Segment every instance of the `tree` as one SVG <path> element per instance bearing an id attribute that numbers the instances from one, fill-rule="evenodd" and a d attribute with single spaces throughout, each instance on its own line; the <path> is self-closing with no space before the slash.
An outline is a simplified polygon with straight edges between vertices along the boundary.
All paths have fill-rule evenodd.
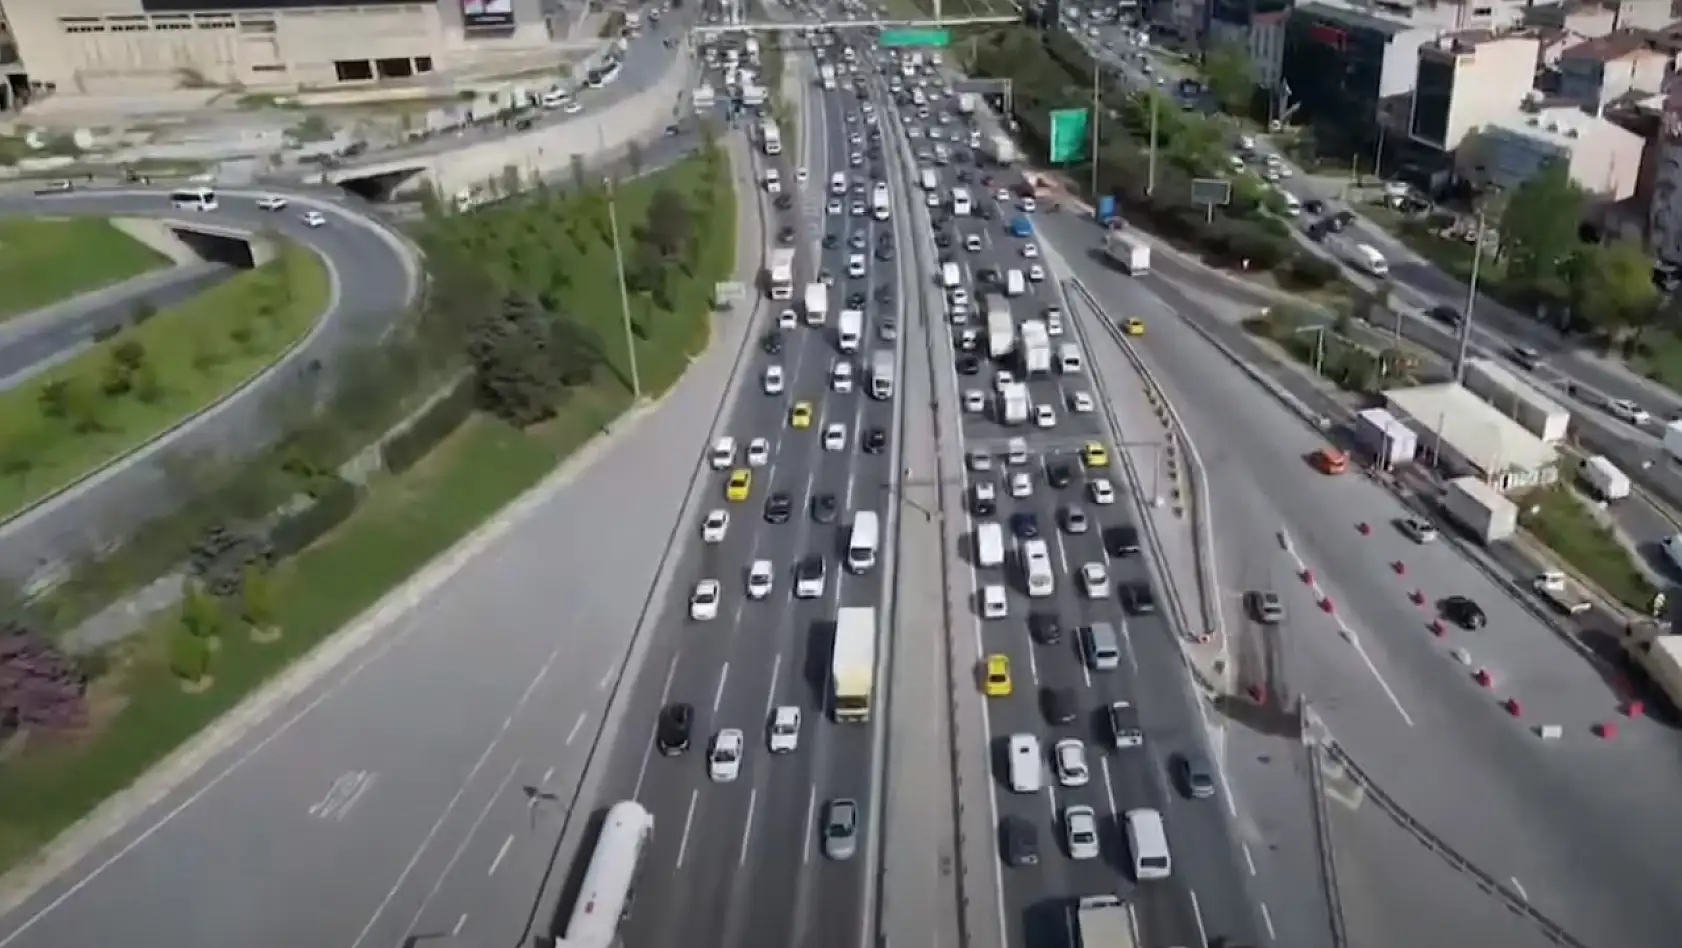
<path id="1" fill-rule="evenodd" d="M 187 684 L 198 684 L 204 681 L 210 672 L 211 652 L 209 641 L 182 629 L 171 635 L 169 656 L 171 672 Z"/>
<path id="2" fill-rule="evenodd" d="M 223 615 L 215 599 L 207 593 L 201 584 L 189 582 L 180 605 L 179 620 L 181 630 L 198 639 L 212 639 L 221 633 L 223 622 Z"/>
<path id="3" fill-rule="evenodd" d="M 519 428 L 551 418 L 564 392 L 549 344 L 552 338 L 550 318 L 528 297 L 512 293 L 497 309 L 488 311 L 472 326 L 466 350 L 474 368 L 479 404 L 489 412 Z"/>
<path id="4" fill-rule="evenodd" d="M 1227 114 L 1240 115 L 1248 111 L 1254 97 L 1256 86 L 1251 71 L 1248 52 L 1242 45 L 1228 41 L 1214 43 L 1205 53 L 1202 70 L 1207 86 Z"/>
<path id="5" fill-rule="evenodd" d="M 1575 313 L 1610 340 L 1626 346 L 1637 342 L 1642 331 L 1651 325 L 1656 315 L 1660 295 L 1652 280 L 1652 260 L 1636 242 L 1620 240 L 1609 244 L 1588 246 L 1579 253 L 1573 272 L 1573 300 Z"/>
<path id="6" fill-rule="evenodd" d="M 1508 277 L 1519 288 L 1533 296 L 1538 303 L 1565 303 L 1570 297 L 1569 273 L 1573 257 L 1581 247 L 1578 230 L 1586 197 L 1584 192 L 1570 179 L 1568 166 L 1555 160 L 1548 163 L 1513 191 L 1499 219 L 1503 251 Z"/>
<path id="7" fill-rule="evenodd" d="M 683 196 L 670 188 L 660 188 L 651 197 L 644 226 L 637 231 L 637 238 L 653 247 L 663 258 L 681 257 L 694 239 L 694 218 Z"/>
<path id="8" fill-rule="evenodd" d="M 96 433 L 104 430 L 104 406 L 100 389 L 92 380 L 79 376 L 69 378 L 65 392 L 67 417 L 76 432 L 82 434 Z"/>
<path id="9" fill-rule="evenodd" d="M 255 630 L 261 631 L 271 629 L 276 622 L 276 608 L 273 584 L 267 572 L 254 565 L 247 567 L 241 586 L 241 617 Z"/>
<path id="10" fill-rule="evenodd" d="M 69 380 L 61 378 L 51 380 L 42 385 L 37 394 L 37 405 L 44 417 L 54 420 L 62 420 L 68 418 L 70 405 Z"/>
<path id="11" fill-rule="evenodd" d="M 587 190 L 589 183 L 585 159 L 582 154 L 575 153 L 570 156 L 570 168 L 575 190 L 581 193 Z"/>

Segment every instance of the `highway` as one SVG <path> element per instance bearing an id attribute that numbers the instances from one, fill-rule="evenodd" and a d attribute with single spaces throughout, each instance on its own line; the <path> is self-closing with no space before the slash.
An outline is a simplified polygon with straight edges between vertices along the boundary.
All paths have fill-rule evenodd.
<path id="1" fill-rule="evenodd" d="M 845 863 L 825 859 L 817 831 L 827 802 L 844 797 L 860 802 L 863 839 L 873 839 L 877 807 L 871 781 L 878 726 L 837 724 L 826 714 L 830 643 L 838 607 L 877 606 L 880 645 L 892 634 L 884 596 L 887 568 L 853 576 L 839 561 L 855 514 L 869 509 L 884 517 L 883 537 L 892 537 L 898 517 L 891 486 L 898 447 L 896 402 L 874 400 L 864 393 L 862 375 L 872 352 L 898 347 L 882 335 L 883 315 L 893 310 L 870 299 L 861 351 L 851 358 L 838 353 L 834 326 L 848 294 L 905 293 L 897 262 L 876 256 L 879 239 L 900 229 L 865 215 L 826 213 L 829 174 L 848 169 L 848 132 L 864 129 L 853 94 L 809 86 L 799 118 L 803 153 L 760 163 L 777 169 L 797 200 L 767 223 L 768 234 L 792 226 L 797 254 L 794 309 L 805 283 L 825 271 L 834 278 L 827 324 L 782 330 L 779 353 L 757 351 L 713 437 L 732 435 L 743 452 L 754 437 L 770 441 L 769 460 L 754 471 L 751 495 L 743 504 L 726 502 L 726 470 L 708 471 L 701 509 L 727 509 L 731 523 L 722 543 L 703 544 L 699 520 L 685 526 L 669 596 L 660 609 L 656 643 L 637 685 L 624 737 L 614 752 L 604 800 L 635 798 L 654 813 L 657 829 L 625 933 L 626 942 L 645 946 L 770 944 L 855 946 L 865 936 L 867 851 Z M 665 758 L 654 750 L 653 728 L 661 706 L 682 702 L 696 709 L 691 750 Z M 747 737 L 740 779 L 722 784 L 708 780 L 707 755 L 711 739 L 723 728 L 739 728 Z M 766 747 L 771 709 L 787 705 L 802 709 L 799 750 L 774 758 Z M 793 599 L 793 564 L 807 555 L 824 557 L 825 593 L 817 599 Z M 718 620 L 690 621 L 687 603 L 696 580 L 719 579 L 724 590 Z M 774 590 L 764 602 L 748 602 L 743 582 L 751 561 L 767 559 L 775 566 Z M 861 377 L 851 393 L 834 391 L 831 367 L 848 357 Z M 764 506 L 774 493 L 785 494 L 792 510 L 786 523 L 768 523 Z M 757 336 L 775 328 L 782 303 L 764 302 L 752 331 Z M 763 370 L 774 364 L 784 368 L 785 394 L 762 393 Z M 821 435 L 832 423 L 845 426 L 845 446 L 825 451 Z M 809 429 L 790 425 L 792 407 L 803 400 L 814 409 Z M 866 453 L 860 437 L 874 429 L 889 439 L 882 453 Z M 848 256 L 862 252 L 867 258 L 864 277 L 848 277 Z M 820 498 L 833 502 L 834 514 L 819 514 Z M 796 187 L 796 168 L 805 168 L 808 180 Z M 862 237 L 863 252 L 848 246 Z"/>
<path id="2" fill-rule="evenodd" d="M 1615 719 L 1617 698 L 1594 667 L 1507 590 L 1498 575 L 1474 568 L 1453 544 L 1414 545 L 1390 525 L 1411 511 L 1363 478 L 1324 479 L 1303 460 L 1324 441 L 1252 384 L 1192 329 L 1199 326 L 1236 348 L 1248 341 L 1200 295 L 1163 271 L 1135 281 L 1103 265 L 1090 253 L 1097 236 L 1090 223 L 1063 216 L 1045 225 L 1047 239 L 1114 314 L 1144 317 L 1151 328 L 1140 349 L 1171 392 L 1208 471 L 1228 595 L 1269 588 L 1282 594 L 1291 618 L 1276 635 L 1242 626 L 1233 646 L 1241 680 L 1284 698 L 1305 696 L 1364 769 L 1419 820 L 1494 878 L 1504 881 L 1589 944 L 1660 945 L 1678 921 L 1661 883 L 1682 839 L 1664 815 L 1665 801 L 1644 788 L 1673 785 L 1682 775 L 1675 734 L 1651 721 L 1627 721 L 1615 746 L 1590 735 L 1593 723 Z M 1426 629 L 1433 603 L 1452 593 L 1473 597 L 1487 612 L 1490 624 L 1475 635 L 1452 628 L 1440 639 Z M 1257 762 L 1228 754 L 1241 798 Z M 1335 608 L 1329 616 L 1297 574 L 1306 567 Z M 1544 744 L 1528 729 L 1539 723 L 1560 723 L 1566 737 Z M 1497 687 L 1481 690 L 1469 673 L 1478 665 L 1491 669 Z M 1496 703 L 1507 696 L 1521 699 L 1523 718 L 1516 721 Z M 1451 657 L 1454 649 L 1465 649 L 1468 666 Z M 1426 891 L 1439 880 L 1419 880 Z M 1409 600 L 1416 589 L 1426 604 Z"/>

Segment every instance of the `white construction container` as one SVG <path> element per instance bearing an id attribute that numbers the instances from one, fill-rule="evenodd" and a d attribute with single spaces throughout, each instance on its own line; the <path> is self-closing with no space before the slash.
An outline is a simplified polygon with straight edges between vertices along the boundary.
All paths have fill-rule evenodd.
<path id="1" fill-rule="evenodd" d="M 1481 543 L 1485 545 L 1511 537 L 1517 530 L 1517 507 L 1511 501 L 1490 485 L 1475 477 L 1466 476 L 1450 481 L 1442 498 L 1442 506 L 1447 513 Z"/>
<path id="2" fill-rule="evenodd" d="M 1467 361 L 1464 384 L 1467 389 L 1518 423 L 1544 442 L 1555 444 L 1562 442 L 1567 434 L 1570 418 L 1567 409 L 1506 368 L 1489 359 L 1475 358 Z"/>
<path id="3" fill-rule="evenodd" d="M 1604 456 L 1597 455 L 1583 459 L 1579 468 L 1578 473 L 1581 480 L 1591 491 L 1601 499 L 1608 502 L 1620 500 L 1628 497 L 1632 490 L 1631 480 L 1612 461 Z"/>
<path id="4" fill-rule="evenodd" d="M 1646 650 L 1644 666 L 1653 681 L 1678 708 L 1682 708 L 1682 635 L 1658 635 L 1653 638 L 1650 648 Z"/>
<path id="5" fill-rule="evenodd" d="M 1353 426 L 1355 439 L 1373 458 L 1379 467 L 1386 468 L 1412 461 L 1417 453 L 1418 441 L 1415 431 L 1383 408 L 1373 408 L 1357 412 Z"/>
<path id="6" fill-rule="evenodd" d="M 1663 431 L 1662 440 L 1663 446 L 1672 459 L 1682 462 L 1682 420 L 1668 422 Z"/>

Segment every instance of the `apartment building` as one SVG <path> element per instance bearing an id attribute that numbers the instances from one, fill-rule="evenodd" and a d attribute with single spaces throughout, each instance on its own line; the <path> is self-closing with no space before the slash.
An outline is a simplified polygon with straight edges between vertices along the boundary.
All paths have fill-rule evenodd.
<path id="1" fill-rule="evenodd" d="M 1510 116 L 1531 94 L 1541 42 L 1534 35 L 1518 34 L 1499 35 L 1483 30 L 1444 34 L 1418 47 L 1415 87 L 1409 106 L 1408 133 L 1411 140 L 1446 153 L 1458 149 L 1467 136 L 1488 123 Z"/>
<path id="2" fill-rule="evenodd" d="M 1554 66 L 1557 77 L 1556 94 L 1579 104 L 1587 111 L 1598 113 L 1614 101 L 1632 93 L 1651 95 L 1659 93 L 1672 68 L 1672 56 L 1655 48 L 1655 36 L 1649 31 L 1620 31 L 1583 41 L 1562 50 Z"/>
<path id="3" fill-rule="evenodd" d="M 1603 117 L 1588 114 L 1573 106 L 1546 107 L 1529 105 L 1484 124 L 1478 134 L 1471 176 L 1479 183 L 1512 191 L 1550 162 L 1563 162 L 1574 181 L 1602 202 L 1620 202 L 1634 195 L 1641 174 L 1646 139 Z"/>

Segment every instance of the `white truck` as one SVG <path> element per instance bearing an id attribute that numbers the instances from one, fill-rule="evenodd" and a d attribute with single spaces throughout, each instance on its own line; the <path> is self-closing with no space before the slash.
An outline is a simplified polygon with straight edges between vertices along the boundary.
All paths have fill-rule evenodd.
<path id="1" fill-rule="evenodd" d="M 741 97 L 744 105 L 748 107 L 758 107 L 764 105 L 767 99 L 767 93 L 765 88 L 757 84 L 744 81 L 741 90 Z"/>
<path id="2" fill-rule="evenodd" d="M 989 137 L 987 153 L 998 165 L 1008 165 L 1019 159 L 1014 143 L 1008 136 L 1001 133 L 996 133 Z"/>
<path id="3" fill-rule="evenodd" d="M 1580 586 L 1559 570 L 1547 570 L 1537 575 L 1532 582 L 1532 589 L 1554 609 L 1564 615 L 1577 616 L 1592 609 L 1592 603 Z"/>
<path id="4" fill-rule="evenodd" d="M 825 63 L 820 68 L 820 80 L 822 88 L 826 90 L 833 90 L 837 88 L 836 75 L 836 71 L 833 64 Z"/>
<path id="5" fill-rule="evenodd" d="M 1002 297 L 990 293 L 985 299 L 986 309 L 986 322 L 988 334 L 988 355 L 994 359 L 1002 359 L 1012 351 L 1015 345 L 1015 326 L 1009 306 Z"/>
<path id="6" fill-rule="evenodd" d="M 810 282 L 806 287 L 803 300 L 804 304 L 805 323 L 810 326 L 822 326 L 826 320 L 828 304 L 828 288 L 823 282 Z"/>
<path id="7" fill-rule="evenodd" d="M 1464 476 L 1449 482 L 1440 500 L 1443 510 L 1482 544 L 1488 544 L 1510 538 L 1517 530 L 1517 506 L 1493 487 L 1476 477 Z"/>
<path id="8" fill-rule="evenodd" d="M 768 156 L 776 156 L 782 154 L 782 139 L 779 126 L 774 120 L 766 119 L 761 123 L 760 132 L 763 151 Z"/>
<path id="9" fill-rule="evenodd" d="M 786 301 L 792 299 L 793 289 L 795 251 L 791 248 L 772 248 L 769 253 L 767 269 L 767 294 L 770 299 L 778 301 Z"/>
<path id="10" fill-rule="evenodd" d="M 1028 386 L 1023 382 L 1011 382 L 999 387 L 1000 423 L 1010 426 L 1025 424 L 1028 420 L 1030 411 L 1030 402 Z"/>
<path id="11" fill-rule="evenodd" d="M 959 94 L 957 104 L 958 110 L 961 114 L 968 115 L 973 114 L 976 110 L 976 98 L 974 93 L 964 92 Z"/>
<path id="12" fill-rule="evenodd" d="M 716 105 L 716 97 L 713 87 L 708 83 L 703 83 L 694 90 L 692 97 L 693 108 L 698 112 L 710 111 Z"/>
<path id="13" fill-rule="evenodd" d="M 838 314 L 837 335 L 837 346 L 840 351 L 846 353 L 854 353 L 858 351 L 862 340 L 864 316 L 863 311 L 852 309 L 844 309 Z"/>
<path id="14" fill-rule="evenodd" d="M 1119 230 L 1108 230 L 1104 238 L 1104 248 L 1106 255 L 1130 275 L 1139 275 L 1149 272 L 1151 264 L 1151 247 L 1138 237 Z"/>
<path id="15" fill-rule="evenodd" d="M 1046 323 L 1042 320 L 1029 320 L 1022 323 L 1020 330 L 1021 339 L 1019 351 L 1023 375 L 1031 377 L 1048 374 L 1052 371 L 1052 352 L 1049 332 Z"/>
<path id="16" fill-rule="evenodd" d="M 879 221 L 884 221 L 889 219 L 891 212 L 891 205 L 889 191 L 885 183 L 877 182 L 872 192 L 872 209 L 874 218 Z"/>
<path id="17" fill-rule="evenodd" d="M 895 352 L 890 349 L 879 349 L 872 353 L 870 365 L 870 396 L 878 400 L 887 400 L 893 398 L 895 370 Z"/>
<path id="18" fill-rule="evenodd" d="M 1126 902 L 1114 895 L 1080 897 L 1076 904 L 1075 919 L 1079 948 L 1137 948 L 1132 913 Z"/>
<path id="19" fill-rule="evenodd" d="M 843 607 L 837 612 L 830 678 L 831 713 L 836 722 L 862 722 L 870 720 L 876 659 L 876 616 L 874 607 Z"/>
<path id="20" fill-rule="evenodd" d="M 1583 459 L 1579 468 L 1579 476 L 1582 482 L 1595 494 L 1606 502 L 1613 502 L 1627 498 L 1632 492 L 1631 480 L 1610 460 L 1603 456 L 1597 455 Z"/>
<path id="21" fill-rule="evenodd" d="M 1675 420 L 1666 424 L 1662 436 L 1662 445 L 1673 460 L 1682 461 L 1682 420 Z"/>

